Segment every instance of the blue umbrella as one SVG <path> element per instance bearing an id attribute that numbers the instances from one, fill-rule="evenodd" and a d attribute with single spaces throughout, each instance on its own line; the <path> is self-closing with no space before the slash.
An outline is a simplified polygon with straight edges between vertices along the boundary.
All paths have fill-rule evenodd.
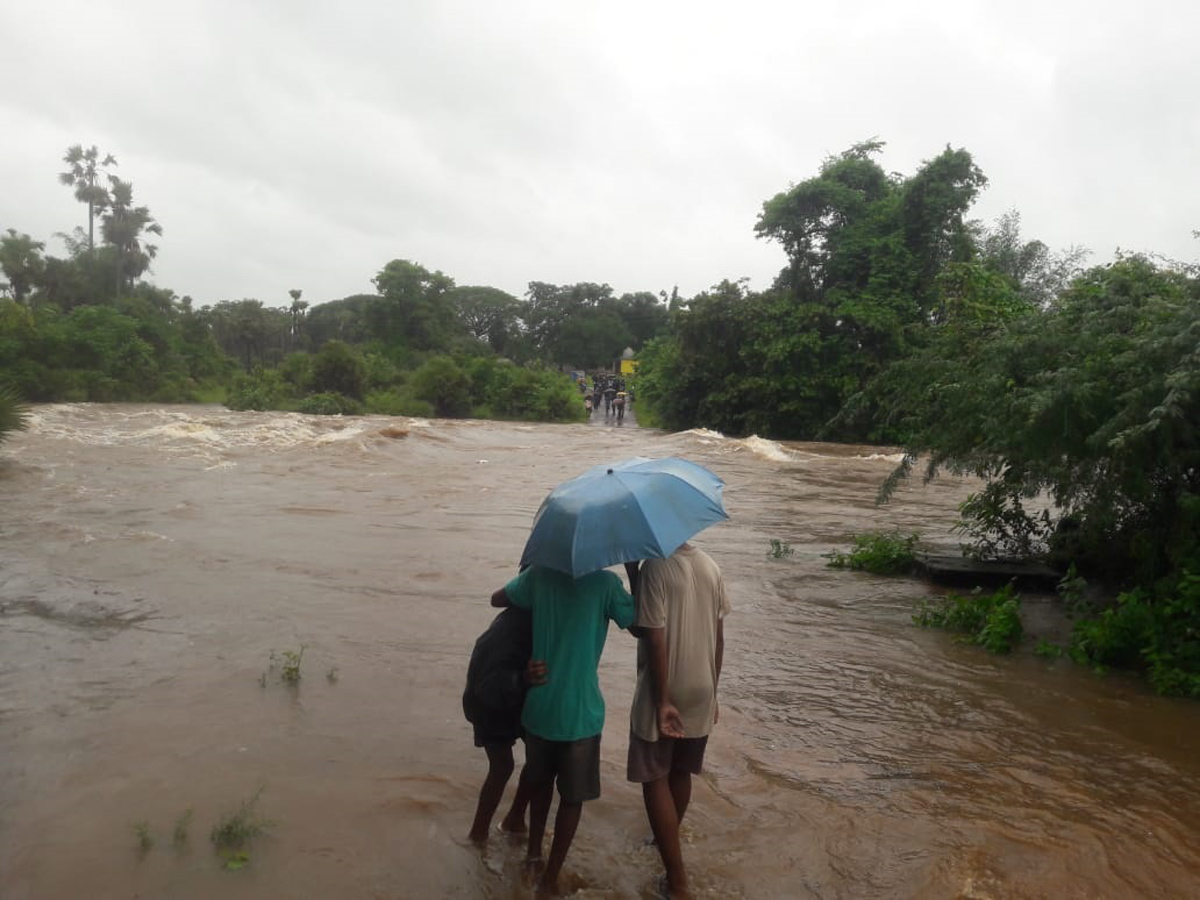
<path id="1" fill-rule="evenodd" d="M 722 505 L 723 481 L 703 466 L 678 458 L 650 459 L 638 457 L 614 464 L 597 466 L 555 488 L 541 504 L 521 559 L 521 565 L 542 565 L 577 577 L 623 562 L 669 555 L 689 538 L 711 524 L 729 518 Z"/>

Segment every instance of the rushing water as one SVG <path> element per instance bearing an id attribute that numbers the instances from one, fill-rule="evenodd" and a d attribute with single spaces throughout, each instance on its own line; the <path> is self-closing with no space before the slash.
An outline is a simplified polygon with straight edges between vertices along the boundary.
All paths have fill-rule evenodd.
<path id="1" fill-rule="evenodd" d="M 735 610 L 728 622 L 721 716 L 685 827 L 685 858 L 700 897 L 1200 897 L 1200 707 L 1152 697 L 1141 686 L 1021 652 L 1003 659 L 910 624 L 913 603 L 931 590 L 919 580 L 880 578 L 826 569 L 821 554 L 844 546 L 850 533 L 894 526 L 948 542 L 956 508 L 972 485 L 951 479 L 903 488 L 888 507 L 874 507 L 875 489 L 897 459 L 874 448 L 729 439 L 704 431 L 669 435 L 637 427 L 557 426 L 224 412 L 220 408 L 64 405 L 37 408 L 30 431 L 10 438 L 0 455 L 0 896 L 7 898 L 323 898 L 524 897 L 519 846 L 497 836 L 483 855 L 463 843 L 485 764 L 458 706 L 468 652 L 492 616 L 487 596 L 512 576 L 535 509 L 549 488 L 595 464 L 631 456 L 685 455 L 723 476 L 730 519 L 697 539 L 724 569 Z M 623 778 L 634 642 L 614 629 L 600 671 L 609 710 L 602 750 L 603 798 L 586 806 L 563 882 L 584 897 L 655 897 L 659 871 L 639 795 Z M 210 828 L 262 788 L 255 808 L 272 823 L 241 871 L 222 871 L 209 842 Z M 305 646 L 299 685 L 283 684 L 269 657 Z M 793 558 L 767 558 L 772 537 L 796 548 Z M 154 846 L 141 852 L 134 825 L 145 822 Z M 190 809 L 186 840 L 173 841 L 172 828 Z M 1025 598 L 1034 614 L 1048 601 Z"/>

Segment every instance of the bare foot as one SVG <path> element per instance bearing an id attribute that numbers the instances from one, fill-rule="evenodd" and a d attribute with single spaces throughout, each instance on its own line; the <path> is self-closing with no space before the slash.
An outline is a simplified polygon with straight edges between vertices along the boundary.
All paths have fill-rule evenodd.
<path id="1" fill-rule="evenodd" d="M 507 817 L 500 822 L 499 828 L 501 831 L 510 834 L 523 834 L 527 832 L 527 827 L 523 819 L 511 820 Z"/>

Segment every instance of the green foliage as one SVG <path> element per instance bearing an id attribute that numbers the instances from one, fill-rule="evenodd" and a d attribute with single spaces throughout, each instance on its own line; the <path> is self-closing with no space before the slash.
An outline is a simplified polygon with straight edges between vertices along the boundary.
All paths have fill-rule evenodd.
<path id="1" fill-rule="evenodd" d="M 291 395 L 285 382 L 277 370 L 258 367 L 248 374 L 238 374 L 234 380 L 225 404 L 232 410 L 267 410 L 283 408 L 285 398 Z"/>
<path id="2" fill-rule="evenodd" d="M 1058 659 L 1065 653 L 1064 648 L 1049 641 L 1044 638 L 1040 638 L 1033 651 L 1036 656 L 1051 659 Z"/>
<path id="3" fill-rule="evenodd" d="M 144 855 L 152 849 L 154 843 L 149 824 L 146 820 L 137 821 L 133 826 L 133 830 L 138 842 L 138 847 L 140 854 Z"/>
<path id="4" fill-rule="evenodd" d="M 333 392 L 326 392 L 309 395 L 300 400 L 297 406 L 297 411 L 305 414 L 326 415 L 354 415 L 361 414 L 363 410 L 363 404 L 353 399 L 341 394 Z"/>
<path id="5" fill-rule="evenodd" d="M 176 820 L 173 829 L 173 843 L 176 847 L 180 847 L 188 842 L 189 832 L 194 810 L 188 807 Z"/>
<path id="6" fill-rule="evenodd" d="M 366 381 L 366 369 L 361 355 L 341 341 L 334 340 L 327 343 L 316 355 L 313 361 L 309 386 L 314 392 L 339 394 L 357 400 L 362 400 Z"/>
<path id="7" fill-rule="evenodd" d="M 886 575 L 908 574 L 913 569 L 915 548 L 919 538 L 918 534 L 902 535 L 897 531 L 887 532 L 873 532 L 852 536 L 854 546 L 849 553 L 834 551 L 824 555 L 829 561 L 828 566 L 834 568 L 846 568 Z"/>
<path id="8" fill-rule="evenodd" d="M 429 403 L 439 417 L 462 417 L 468 415 L 471 409 L 471 378 L 449 357 L 441 356 L 431 359 L 413 373 L 409 382 L 414 396 Z"/>
<path id="9" fill-rule="evenodd" d="M 251 842 L 271 827 L 273 823 L 261 817 L 255 808 L 263 790 L 261 786 L 253 796 L 242 802 L 236 811 L 222 816 L 210 831 L 210 839 L 223 862 L 223 867 L 232 870 L 241 869 L 249 860 L 248 848 Z"/>
<path id="10" fill-rule="evenodd" d="M 789 260 L 770 292 L 754 295 L 740 283 L 723 282 L 673 313 L 672 332 L 641 357 L 639 373 L 653 416 L 669 429 L 704 426 L 733 434 L 757 433 L 786 438 L 890 439 L 896 435 L 889 423 L 878 421 L 869 396 L 846 410 L 847 404 L 879 372 L 923 346 L 933 325 L 947 314 L 946 285 L 938 280 L 945 266 L 970 262 L 974 243 L 963 218 L 985 180 L 966 151 L 948 149 L 907 178 L 889 175 L 872 159 L 884 145 L 870 140 L 824 162 L 818 175 L 765 202 L 756 230 L 760 236 L 781 243 Z M 955 285 L 963 290 L 988 277 L 961 272 Z M 959 307 L 974 308 L 965 295 Z"/>
<path id="11" fill-rule="evenodd" d="M 1013 585 L 1009 584 L 997 592 L 989 594 L 977 589 L 972 594 L 964 596 L 952 592 L 942 598 L 922 601 L 913 617 L 914 622 L 923 627 L 933 627 L 962 632 L 967 640 L 994 653 L 1009 653 L 1022 636 L 1022 625 L 1019 613 L 1019 596 L 1015 594 Z"/>
<path id="12" fill-rule="evenodd" d="M 768 556 L 777 559 L 790 557 L 794 555 L 794 548 L 785 542 L 775 539 L 770 539 L 770 548 L 768 551 Z"/>
<path id="13" fill-rule="evenodd" d="M 415 398 L 406 390 L 398 391 L 376 391 L 367 395 L 364 406 L 367 413 L 421 418 L 429 418 L 435 415 L 434 407 L 427 401 Z"/>
<path id="14" fill-rule="evenodd" d="M 28 426 L 28 408 L 21 400 L 14 389 L 0 382 L 0 443 L 12 432 L 23 430 Z"/>
<path id="15" fill-rule="evenodd" d="M 1116 604 L 1094 617 L 1076 622 L 1069 654 L 1078 662 L 1102 670 L 1111 666 L 1144 670 L 1155 690 L 1163 694 L 1200 698 L 1200 576 L 1185 570 L 1172 588 L 1161 591 L 1157 597 L 1142 589 L 1119 594 Z"/>

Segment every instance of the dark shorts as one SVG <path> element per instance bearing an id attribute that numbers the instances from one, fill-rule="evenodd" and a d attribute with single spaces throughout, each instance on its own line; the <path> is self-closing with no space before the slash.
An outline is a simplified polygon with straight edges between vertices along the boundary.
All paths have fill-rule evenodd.
<path id="1" fill-rule="evenodd" d="M 600 794 L 600 735 L 573 741 L 550 741 L 531 734 L 525 734 L 526 752 L 525 776 L 533 786 L 557 781 L 558 793 L 564 802 L 579 803 L 598 798 Z"/>
<path id="2" fill-rule="evenodd" d="M 627 780 L 636 783 L 648 783 L 668 776 L 672 771 L 699 774 L 702 770 L 708 737 L 674 739 L 662 737 L 656 742 L 647 741 L 630 732 L 627 771 Z"/>
<path id="3" fill-rule="evenodd" d="M 483 747 L 498 745 L 506 745 L 511 747 L 523 733 L 520 722 L 521 708 L 508 711 L 497 711 L 477 703 L 468 695 L 464 695 L 463 706 L 465 716 L 472 725 L 474 734 L 474 746 Z"/>

